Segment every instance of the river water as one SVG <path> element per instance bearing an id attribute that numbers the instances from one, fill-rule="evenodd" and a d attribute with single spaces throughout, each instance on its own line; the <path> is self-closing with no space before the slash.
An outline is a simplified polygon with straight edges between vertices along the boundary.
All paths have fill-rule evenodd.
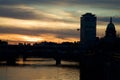
<path id="1" fill-rule="evenodd" d="M 55 61 L 52 59 L 44 59 L 40 58 L 37 60 L 33 61 L 32 59 L 28 59 L 29 61 L 24 62 L 20 60 L 21 61 L 16 62 L 20 65 L 14 66 L 6 66 L 4 65 L 0 66 L 0 80 L 80 80 L 80 75 L 79 71 L 80 73 L 78 66 L 79 68 L 79 64 L 76 62 L 72 62 L 62 61 L 62 65 L 58 66 L 55 65 Z"/>

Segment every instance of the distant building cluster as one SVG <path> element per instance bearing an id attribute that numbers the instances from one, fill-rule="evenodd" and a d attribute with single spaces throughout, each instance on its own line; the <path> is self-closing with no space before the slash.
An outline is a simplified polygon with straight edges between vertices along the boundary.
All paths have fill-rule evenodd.
<path id="1" fill-rule="evenodd" d="M 0 45 L 8 45 L 8 43 L 9 42 L 5 41 L 0 40 Z"/>
<path id="2" fill-rule="evenodd" d="M 85 44 L 83 45 L 90 44 L 94 44 L 92 43 L 96 42 L 97 38 L 96 37 L 96 19 L 97 19 L 95 15 L 91 13 L 87 13 L 83 15 L 82 14 L 81 21 L 81 27 L 80 31 L 81 29 L 80 34 L 81 43 Z M 115 26 L 112 21 L 112 18 L 110 18 L 110 21 L 108 25 L 107 26 L 105 34 L 104 39 L 108 40 L 112 40 L 116 38 L 116 31 Z"/>

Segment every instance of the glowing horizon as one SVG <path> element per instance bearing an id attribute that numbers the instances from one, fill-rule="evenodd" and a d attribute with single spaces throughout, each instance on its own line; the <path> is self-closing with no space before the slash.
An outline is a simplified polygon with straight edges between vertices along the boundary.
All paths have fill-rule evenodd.
<path id="1" fill-rule="evenodd" d="M 64 0 L 60 1 L 56 0 L 57 1 L 51 0 L 52 1 L 46 0 L 44 1 L 42 0 L 33 1 L 35 0 L 28 1 L 26 0 L 17 1 L 11 0 L 12 1 L 7 0 L 5 1 L 0 1 L 0 39 L 2 40 L 13 41 L 18 43 L 22 41 L 29 42 L 40 42 L 44 41 L 61 43 L 62 42 L 71 42 L 78 41 L 80 40 L 79 36 L 80 34 L 76 29 L 80 28 L 80 17 L 84 14 L 88 12 L 95 14 L 97 18 L 97 37 L 103 37 L 105 32 L 106 27 L 109 22 L 109 17 L 113 17 L 113 23 L 115 24 L 117 32 L 117 34 L 119 34 L 120 28 L 119 29 L 120 23 L 120 18 L 119 20 L 120 15 L 119 12 L 120 14 L 119 8 L 115 6 L 118 5 L 119 5 L 120 1 L 118 0 L 115 1 L 111 0 L 107 1 L 103 1 L 99 2 L 99 0 L 93 1 L 95 0 L 91 0 L 90 2 L 86 0 L 82 1 L 76 0 L 75 1 L 69 0 Z M 103 5 L 106 3 L 108 5 Z M 116 3 L 116 5 L 113 4 Z"/>

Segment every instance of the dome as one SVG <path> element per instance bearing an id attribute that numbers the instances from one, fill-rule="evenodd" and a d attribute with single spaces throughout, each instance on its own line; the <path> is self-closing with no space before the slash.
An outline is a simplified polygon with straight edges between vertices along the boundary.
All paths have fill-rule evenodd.
<path id="1" fill-rule="evenodd" d="M 106 37 L 116 37 L 116 33 L 115 26 L 112 22 L 112 18 L 110 18 L 110 22 L 107 27 L 106 30 Z"/>
<path id="2" fill-rule="evenodd" d="M 113 23 L 112 22 L 112 18 L 110 18 L 110 22 L 107 27 L 106 31 L 115 31 L 115 27 Z"/>

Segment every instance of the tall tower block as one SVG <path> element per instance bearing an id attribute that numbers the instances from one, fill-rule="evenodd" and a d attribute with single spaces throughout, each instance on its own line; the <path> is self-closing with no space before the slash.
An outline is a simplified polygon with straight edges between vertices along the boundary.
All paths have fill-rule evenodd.
<path id="1" fill-rule="evenodd" d="M 87 13 L 83 15 L 82 14 L 81 21 L 81 25 L 80 34 L 80 38 L 82 43 L 87 44 L 94 42 L 96 39 L 96 16 L 91 13 Z"/>

